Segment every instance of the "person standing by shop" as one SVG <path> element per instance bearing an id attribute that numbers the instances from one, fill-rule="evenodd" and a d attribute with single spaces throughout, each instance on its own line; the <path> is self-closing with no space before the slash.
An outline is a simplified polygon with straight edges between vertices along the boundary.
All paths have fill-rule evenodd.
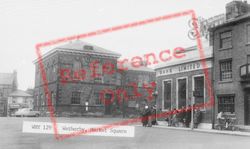
<path id="1" fill-rule="evenodd" d="M 192 109 L 190 105 L 189 105 L 186 110 L 185 115 L 185 126 L 188 128 L 190 124 L 191 120 L 191 111 Z"/>
<path id="2" fill-rule="evenodd" d="M 151 112 L 147 105 L 146 105 L 142 114 L 142 123 L 144 127 L 148 126 L 149 120 L 149 118 L 151 114 Z"/>
<path id="3" fill-rule="evenodd" d="M 194 116 L 194 128 L 198 128 L 198 126 L 201 121 L 201 113 L 200 109 L 195 109 Z"/>

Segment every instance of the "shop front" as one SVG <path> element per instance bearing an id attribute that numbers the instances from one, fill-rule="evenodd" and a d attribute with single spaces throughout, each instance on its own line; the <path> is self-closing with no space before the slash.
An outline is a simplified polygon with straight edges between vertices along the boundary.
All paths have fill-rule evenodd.
<path id="1" fill-rule="evenodd" d="M 206 64 L 206 68 L 203 68 L 202 62 L 197 54 L 198 50 L 196 49 L 191 49 L 194 50 L 186 53 L 188 58 L 181 61 L 169 63 L 167 65 L 158 67 L 156 69 L 156 76 L 158 92 L 157 106 L 162 112 L 169 111 L 177 110 L 186 109 L 192 105 L 192 99 L 194 105 L 203 105 L 199 109 L 201 112 L 202 118 L 199 127 L 207 127 L 212 128 L 212 107 L 203 106 L 211 100 L 208 88 L 210 88 L 211 80 L 212 57 L 211 53 L 207 52 L 206 59 L 204 60 Z M 205 69 L 208 73 L 204 73 Z M 197 57 L 192 57 L 195 56 L 195 52 Z"/>

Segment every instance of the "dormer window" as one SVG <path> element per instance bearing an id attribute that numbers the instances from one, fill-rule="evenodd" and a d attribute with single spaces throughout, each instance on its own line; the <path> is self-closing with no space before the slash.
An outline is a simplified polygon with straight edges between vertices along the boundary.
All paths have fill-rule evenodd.
<path id="1" fill-rule="evenodd" d="M 83 49 L 84 47 L 84 50 L 94 50 L 93 46 L 88 45 L 84 45 Z"/>

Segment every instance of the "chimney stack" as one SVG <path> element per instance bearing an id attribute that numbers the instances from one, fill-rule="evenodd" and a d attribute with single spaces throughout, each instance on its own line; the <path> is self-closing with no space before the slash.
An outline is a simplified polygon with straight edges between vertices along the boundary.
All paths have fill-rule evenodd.
<path id="1" fill-rule="evenodd" d="M 250 6 L 247 1 L 247 0 L 242 1 L 240 0 L 235 0 L 231 2 L 230 1 L 227 5 L 226 3 L 226 19 L 228 20 L 236 18 L 245 14 L 249 12 L 250 12 Z"/>

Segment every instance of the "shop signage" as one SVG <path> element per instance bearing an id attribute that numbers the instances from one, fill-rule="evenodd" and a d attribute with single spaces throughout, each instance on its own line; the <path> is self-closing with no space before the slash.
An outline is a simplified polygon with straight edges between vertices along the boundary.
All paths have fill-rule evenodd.
<path id="1" fill-rule="evenodd" d="M 156 75 L 158 76 L 162 76 L 174 74 L 186 72 L 198 70 L 204 69 L 200 61 L 198 62 L 187 63 L 183 64 L 174 66 L 165 68 L 163 69 L 158 70 Z M 211 61 L 206 61 L 206 66 L 207 68 L 211 68 L 212 64 L 211 65 Z"/>

